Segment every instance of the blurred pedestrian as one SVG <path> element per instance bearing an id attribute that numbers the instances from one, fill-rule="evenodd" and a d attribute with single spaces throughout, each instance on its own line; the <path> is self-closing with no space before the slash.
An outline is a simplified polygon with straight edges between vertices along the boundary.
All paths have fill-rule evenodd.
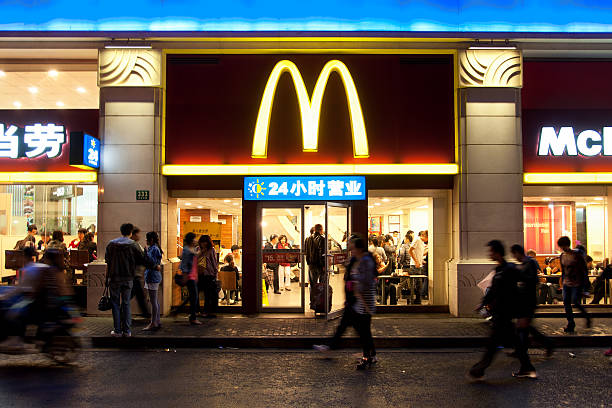
<path id="1" fill-rule="evenodd" d="M 559 238 L 557 244 L 562 251 L 560 256 L 561 272 L 561 285 L 563 289 L 563 302 L 568 323 L 564 330 L 567 333 L 574 333 L 575 329 L 575 323 L 572 306 L 576 306 L 586 320 L 586 327 L 590 329 L 592 322 L 581 301 L 588 277 L 588 272 L 585 259 L 581 252 L 571 249 L 571 241 L 569 237 L 564 236 Z"/>
<path id="2" fill-rule="evenodd" d="M 375 347 L 371 332 L 371 317 L 375 313 L 376 299 L 376 270 L 374 260 L 368 250 L 368 242 L 364 236 L 355 233 L 349 238 L 348 248 L 353 256 L 349 262 L 344 276 L 345 284 L 345 306 L 342 318 L 333 337 L 327 345 L 317 345 L 313 346 L 316 350 L 325 351 L 338 348 L 342 336 L 346 329 L 351 326 L 356 330 L 359 335 L 363 351 L 363 356 L 356 369 L 366 369 L 377 362 Z"/>
<path id="3" fill-rule="evenodd" d="M 528 341 L 529 334 L 544 347 L 546 348 L 548 357 L 552 354 L 553 348 L 551 340 L 545 336 L 532 325 L 532 321 L 534 317 L 537 301 L 536 297 L 537 293 L 538 274 L 539 266 L 536 260 L 526 255 L 524 248 L 520 245 L 516 244 L 511 247 L 511 251 L 513 255 L 519 263 L 517 266 L 517 290 L 518 294 L 517 298 L 518 304 L 516 322 L 518 341 L 517 347 L 524 349 L 520 352 L 527 352 L 529 344 Z M 518 374 L 523 374 L 527 373 L 522 367 Z M 527 369 L 533 367 L 525 367 Z"/>
<path id="4" fill-rule="evenodd" d="M 515 340 L 515 329 L 512 319 L 516 313 L 517 285 L 517 271 L 514 265 L 505 260 L 505 250 L 503 244 L 497 240 L 492 240 L 487 244 L 489 251 L 489 256 L 491 260 L 496 262 L 495 273 L 490 287 L 477 310 L 486 308 L 492 316 L 491 323 L 491 333 L 482 359 L 471 368 L 468 373 L 469 377 L 474 380 L 479 380 L 483 378 L 486 370 L 491 364 L 501 345 L 505 345 L 510 340 Z M 530 361 L 525 349 L 518 347 L 517 351 L 518 357 L 521 362 L 521 369 L 518 373 L 526 373 L 520 377 L 536 378 L 536 374 Z"/>
<path id="5" fill-rule="evenodd" d="M 149 301 L 151 305 L 151 323 L 142 330 L 146 331 L 157 330 L 161 328 L 160 312 L 159 308 L 158 293 L 159 286 L 162 280 L 161 271 L 154 268 L 147 268 L 145 271 L 145 287 L 148 291 L 149 297 Z M 161 263 L 163 252 L 160 247 L 158 234 L 153 231 L 146 233 L 147 249 L 147 255 L 153 262 L 158 267 Z"/>
<path id="6" fill-rule="evenodd" d="M 183 243 L 183 250 L 181 256 L 181 261 L 179 267 L 182 274 L 188 276 L 186 286 L 189 293 L 190 313 L 189 320 L 191 325 L 201 325 L 202 323 L 197 320 L 197 315 L 199 304 L 197 283 L 198 275 L 197 264 L 196 245 L 195 241 L 196 235 L 190 232 L 185 235 Z"/>

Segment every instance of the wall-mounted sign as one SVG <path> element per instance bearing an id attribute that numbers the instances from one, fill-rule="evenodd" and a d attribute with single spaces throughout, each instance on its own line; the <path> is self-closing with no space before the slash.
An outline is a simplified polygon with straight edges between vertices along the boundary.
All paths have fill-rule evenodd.
<path id="1" fill-rule="evenodd" d="M 366 196 L 366 185 L 364 176 L 301 176 L 297 177 L 288 176 L 284 177 L 244 177 L 244 200 L 272 200 L 302 200 L 306 201 L 313 200 L 364 200 Z"/>
<path id="2" fill-rule="evenodd" d="M 70 165 L 76 167 L 87 169 L 98 169 L 100 165 L 100 149 L 101 145 L 100 140 L 86 133 L 78 131 L 80 132 L 70 132 Z"/>
<path id="3" fill-rule="evenodd" d="M 603 154 L 605 156 L 612 156 L 612 127 L 603 127 L 601 132 L 591 129 L 583 130 L 576 134 L 573 127 L 561 127 L 558 131 L 553 127 L 542 127 L 540 134 L 538 145 L 538 156 L 561 156 L 565 155 L 570 156 L 575 156 L 579 155 L 591 157 Z"/>
<path id="4" fill-rule="evenodd" d="M 66 132 L 64 126 L 51 123 L 47 124 L 36 123 L 22 127 L 18 127 L 15 125 L 6 125 L 0 123 L 0 158 L 7 158 L 16 159 L 25 157 L 28 158 L 36 158 L 45 155 L 49 158 L 53 158 L 58 157 L 61 153 L 62 147 L 66 140 Z"/>
<path id="5" fill-rule="evenodd" d="M 202 217 L 200 216 L 190 216 L 189 221 L 190 222 L 195 223 L 202 222 Z"/>
<path id="6" fill-rule="evenodd" d="M 148 201 L 150 198 L 149 190 L 136 190 L 136 200 L 139 201 Z"/>

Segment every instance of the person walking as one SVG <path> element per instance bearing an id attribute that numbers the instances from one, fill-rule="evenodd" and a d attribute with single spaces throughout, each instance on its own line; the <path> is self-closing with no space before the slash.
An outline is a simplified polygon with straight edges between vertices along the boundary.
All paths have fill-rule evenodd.
<path id="1" fill-rule="evenodd" d="M 132 298 L 136 298 L 139 307 L 141 311 L 141 315 L 146 318 L 150 318 L 150 312 L 149 312 L 146 298 L 143 286 L 144 275 L 145 271 L 145 267 L 141 265 L 137 265 L 135 270 L 135 274 L 132 289 Z M 139 227 L 135 226 L 132 232 L 131 238 L 135 243 L 136 247 L 140 250 L 143 255 L 145 254 L 145 250 L 140 243 L 140 235 L 141 231 Z"/>
<path id="2" fill-rule="evenodd" d="M 352 257 L 347 266 L 344 278 L 345 282 L 345 306 L 343 315 L 334 335 L 328 344 L 314 345 L 313 349 L 324 352 L 333 349 L 338 349 L 341 338 L 348 327 L 353 327 L 359 335 L 363 351 L 363 356 L 356 369 L 366 369 L 377 362 L 375 346 L 371 332 L 371 319 L 376 307 L 376 271 L 373 257 L 368 251 L 368 243 L 365 237 L 359 234 L 353 234 L 348 241 L 348 248 L 351 252 Z"/>
<path id="3" fill-rule="evenodd" d="M 143 265 L 148 268 L 159 268 L 159 266 L 155 266 L 144 254 L 137 245 L 130 237 L 134 227 L 131 223 L 126 223 L 120 226 L 121 237 L 111 240 L 107 246 L 105 252 L 105 261 L 107 265 L 107 274 L 106 279 L 109 285 L 114 329 L 110 335 L 114 337 L 131 337 L 131 313 L 130 304 L 132 289 L 135 273 L 135 269 L 137 265 Z"/>
<path id="4" fill-rule="evenodd" d="M 279 289 L 282 290 L 291 291 L 290 284 L 291 286 L 291 263 L 279 263 Z M 287 241 L 286 235 L 281 235 L 277 244 L 276 249 L 291 249 L 291 245 Z"/>
<path id="5" fill-rule="evenodd" d="M 586 327 L 590 329 L 592 322 L 582 303 L 582 296 L 588 277 L 588 272 L 585 260 L 583 256 L 580 252 L 571 249 L 571 240 L 568 236 L 563 236 L 558 239 L 557 244 L 562 251 L 560 256 L 561 272 L 561 282 L 563 297 L 563 302 L 568 323 L 564 330 L 567 333 L 575 333 L 575 323 L 572 306 L 576 306 L 586 320 Z"/>
<path id="6" fill-rule="evenodd" d="M 198 277 L 199 287 L 204 291 L 204 312 L 203 317 L 208 318 L 215 318 L 218 302 L 217 277 L 219 268 L 218 265 L 218 257 L 211 239 L 209 235 L 202 235 L 198 241 L 199 248 L 198 261 Z"/>
<path id="7" fill-rule="evenodd" d="M 142 330 L 144 331 L 159 330 L 161 327 L 160 313 L 158 297 L 158 291 L 162 278 L 161 271 L 154 268 L 147 268 L 144 275 L 145 281 L 145 287 L 148 291 L 150 304 L 151 304 L 151 323 Z M 160 247 L 158 234 L 153 231 L 146 233 L 147 255 L 152 262 L 158 267 L 161 263 L 163 252 Z"/>
<path id="8" fill-rule="evenodd" d="M 485 371 L 491 364 L 501 345 L 505 344 L 507 340 L 515 338 L 515 329 L 512 319 L 516 312 L 517 284 L 517 271 L 514 265 L 505 260 L 505 250 L 503 244 L 497 240 L 492 240 L 487 244 L 490 259 L 496 263 L 495 272 L 491 286 L 486 293 L 477 311 L 485 307 L 491 313 L 492 319 L 491 333 L 486 346 L 486 350 L 481 360 L 469 370 L 468 375 L 473 380 L 480 380 L 484 377 Z M 516 351 L 521 364 L 521 369 L 512 375 L 520 377 L 536 378 L 536 374 L 525 349 L 518 347 Z"/>
<path id="9" fill-rule="evenodd" d="M 202 323 L 196 319 L 199 306 L 198 291 L 197 284 L 198 278 L 197 263 L 196 246 L 195 241 L 196 235 L 190 232 L 185 235 L 183 243 L 183 250 L 181 256 L 181 261 L 179 267 L 181 274 L 188 276 L 186 286 L 188 290 L 189 296 L 190 310 L 189 321 L 191 325 L 201 325 Z"/>
<path id="10" fill-rule="evenodd" d="M 315 284 L 320 283 L 327 283 L 327 274 L 325 270 L 326 266 L 325 259 L 325 240 L 323 226 L 317 223 L 314 227 L 314 232 L 306 241 L 306 245 L 305 249 L 306 255 L 306 261 L 308 265 L 310 292 L 310 308 L 315 310 L 316 298 L 316 292 L 314 289 Z"/>
<path id="11" fill-rule="evenodd" d="M 539 266 L 536 260 L 526 255 L 524 248 L 520 245 L 516 244 L 511 247 L 511 252 L 515 258 L 519 263 L 517 266 L 517 288 L 518 294 L 517 299 L 519 304 L 517 309 L 516 322 L 518 341 L 517 347 L 523 348 L 526 354 L 529 345 L 528 340 L 529 334 L 545 348 L 547 352 L 547 356 L 551 356 L 553 351 L 552 341 L 535 328 L 532 324 L 537 303 L 537 292 L 538 274 Z M 522 375 L 527 373 L 519 371 Z"/>

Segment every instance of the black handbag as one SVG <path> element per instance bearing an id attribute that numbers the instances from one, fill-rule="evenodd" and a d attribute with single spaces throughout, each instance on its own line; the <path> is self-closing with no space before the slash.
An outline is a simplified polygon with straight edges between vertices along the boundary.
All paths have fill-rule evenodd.
<path id="1" fill-rule="evenodd" d="M 174 277 L 174 282 L 180 287 L 185 287 L 189 279 L 189 276 L 186 274 L 180 273 L 176 273 Z"/>
<path id="2" fill-rule="evenodd" d="M 101 311 L 107 311 L 111 309 L 112 307 L 111 300 L 109 294 L 109 289 L 108 282 L 105 283 L 105 288 L 102 296 L 99 301 L 98 306 L 98 310 Z"/>

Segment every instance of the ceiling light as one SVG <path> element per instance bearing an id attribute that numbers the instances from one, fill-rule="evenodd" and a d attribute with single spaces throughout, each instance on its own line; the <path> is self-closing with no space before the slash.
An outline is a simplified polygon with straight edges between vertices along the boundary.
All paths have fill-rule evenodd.
<path id="1" fill-rule="evenodd" d="M 369 205 L 368 208 L 374 208 L 374 205 Z"/>
<path id="2" fill-rule="evenodd" d="M 595 197 L 594 200 L 599 201 L 601 201 L 605 199 L 602 197 Z"/>
<path id="3" fill-rule="evenodd" d="M 6 75 L 6 73 L 4 71 L 0 70 L 0 77 L 5 77 Z"/>
<path id="4" fill-rule="evenodd" d="M 14 101 L 13 104 L 13 106 L 17 108 L 21 108 L 22 104 L 20 102 L 16 101 Z"/>
<path id="5" fill-rule="evenodd" d="M 228 199 L 226 199 L 222 201 L 224 201 L 224 203 L 229 203 L 232 201 Z"/>
<path id="6" fill-rule="evenodd" d="M 550 201 L 551 199 L 547 197 L 543 198 L 542 197 L 542 201 Z"/>
<path id="7" fill-rule="evenodd" d="M 38 88 L 34 86 L 32 86 L 28 88 L 28 90 L 31 94 L 35 94 L 38 93 Z"/>
<path id="8" fill-rule="evenodd" d="M 56 78 L 58 75 L 58 71 L 54 69 L 52 69 L 48 71 L 48 75 L 53 78 Z"/>
<path id="9" fill-rule="evenodd" d="M 388 202 L 391 201 L 387 198 L 383 198 L 382 201 L 384 202 Z"/>
<path id="10" fill-rule="evenodd" d="M 202 206 L 197 206 L 198 209 L 202 209 L 204 207 Z"/>
<path id="11" fill-rule="evenodd" d="M 239 203 L 238 202 L 234 202 L 231 204 L 235 205 L 239 205 Z"/>
<path id="12" fill-rule="evenodd" d="M 576 206 L 584 207 L 588 205 L 588 203 L 576 203 Z"/>
<path id="13" fill-rule="evenodd" d="M 190 202 L 186 202 L 185 205 L 188 206 L 192 205 L 192 203 Z"/>
<path id="14" fill-rule="evenodd" d="M 374 204 L 374 205 L 379 206 L 382 204 L 378 202 L 377 202 L 375 203 Z"/>
<path id="15" fill-rule="evenodd" d="M 419 209 L 427 209 L 428 207 L 428 205 L 423 205 L 415 208 Z"/>
<path id="16" fill-rule="evenodd" d="M 76 91 L 79 93 L 86 93 L 86 89 L 84 87 L 80 86 L 76 88 Z"/>
<path id="17" fill-rule="evenodd" d="M 64 102 L 60 101 L 57 101 L 56 104 L 56 106 L 60 107 L 64 107 L 65 106 Z"/>

